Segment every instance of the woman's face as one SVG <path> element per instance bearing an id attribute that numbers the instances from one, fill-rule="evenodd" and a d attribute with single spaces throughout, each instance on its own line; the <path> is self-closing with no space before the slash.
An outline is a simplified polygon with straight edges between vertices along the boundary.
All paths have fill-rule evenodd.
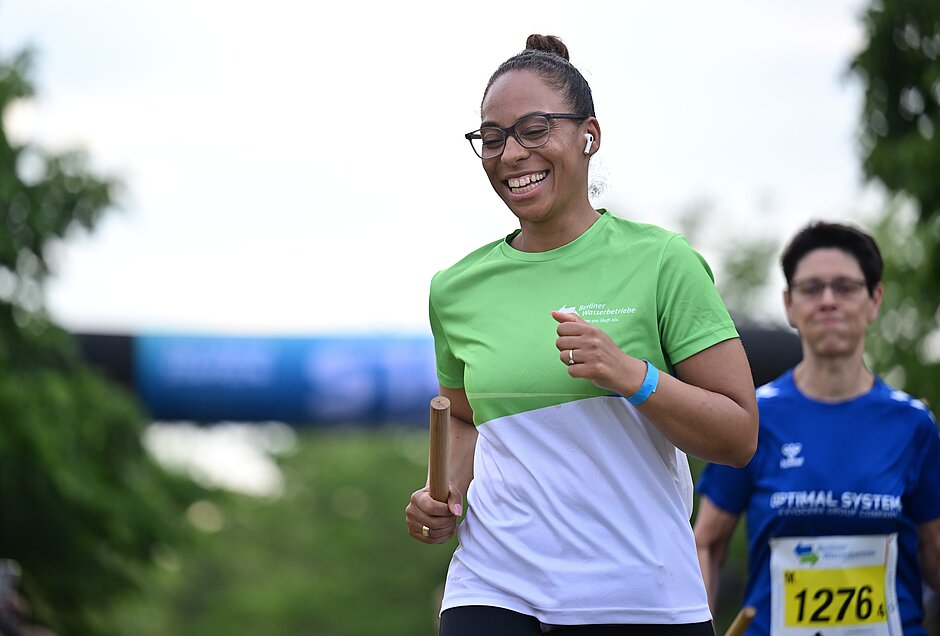
<path id="1" fill-rule="evenodd" d="M 876 319 L 883 295 L 883 286 L 879 283 L 870 295 L 864 284 L 864 275 L 857 260 L 849 253 L 837 248 L 820 248 L 809 252 L 799 261 L 792 278 L 790 288 L 784 292 L 784 300 L 789 323 L 798 330 L 804 345 L 804 350 L 823 358 L 843 357 L 863 350 L 865 332 L 869 323 Z"/>
<path id="2" fill-rule="evenodd" d="M 600 132 L 595 118 L 589 118 L 581 124 L 575 120 L 552 120 L 549 140 L 544 146 L 532 149 L 523 148 L 512 135 L 507 136 L 505 147 L 501 156 L 481 161 L 493 188 L 514 214 L 523 222 L 540 222 L 559 216 L 576 204 L 587 201 L 587 180 L 589 155 L 584 155 L 585 139 L 584 134 L 590 132 L 595 139 L 591 154 L 600 146 Z M 510 127 L 524 116 L 536 113 L 572 113 L 571 107 L 566 100 L 537 75 L 528 71 L 510 71 L 499 77 L 491 86 L 482 104 L 483 125 Z"/>

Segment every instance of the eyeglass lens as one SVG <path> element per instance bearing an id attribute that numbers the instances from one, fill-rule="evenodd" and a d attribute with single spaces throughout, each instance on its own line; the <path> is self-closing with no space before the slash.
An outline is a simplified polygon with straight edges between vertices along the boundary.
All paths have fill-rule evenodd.
<path id="1" fill-rule="evenodd" d="M 518 142 L 525 148 L 535 148 L 545 145 L 548 140 L 551 128 L 549 118 L 541 115 L 533 115 L 521 119 L 515 123 L 512 129 Z M 485 159 L 495 157 L 501 154 L 504 148 L 506 140 L 506 134 L 503 129 L 496 127 L 485 127 L 480 129 L 478 138 L 471 138 L 474 148 L 478 155 Z"/>
<path id="2" fill-rule="evenodd" d="M 801 295 L 812 298 L 817 298 L 821 296 L 827 287 L 832 290 L 834 296 L 842 298 L 852 296 L 866 286 L 865 281 L 843 278 L 838 278 L 829 282 L 825 282 L 817 279 L 812 279 L 795 283 L 791 286 Z"/>

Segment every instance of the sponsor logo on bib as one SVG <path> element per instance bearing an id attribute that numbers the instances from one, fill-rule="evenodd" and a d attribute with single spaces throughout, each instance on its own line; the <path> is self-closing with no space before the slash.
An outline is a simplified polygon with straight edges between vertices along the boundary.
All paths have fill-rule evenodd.
<path id="1" fill-rule="evenodd" d="M 815 553 L 811 544 L 805 544 L 801 542 L 796 545 L 794 549 L 794 553 L 798 558 L 800 564 L 808 564 L 813 565 L 819 560 L 819 556 Z"/>

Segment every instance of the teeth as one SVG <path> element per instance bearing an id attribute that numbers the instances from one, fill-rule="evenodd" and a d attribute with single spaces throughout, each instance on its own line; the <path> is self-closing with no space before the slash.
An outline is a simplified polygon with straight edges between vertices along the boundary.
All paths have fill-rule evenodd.
<path id="1" fill-rule="evenodd" d="M 521 177 L 508 179 L 507 182 L 510 188 L 521 188 L 538 182 L 542 180 L 547 176 L 547 172 L 542 172 L 534 173 L 529 175 L 525 175 Z"/>

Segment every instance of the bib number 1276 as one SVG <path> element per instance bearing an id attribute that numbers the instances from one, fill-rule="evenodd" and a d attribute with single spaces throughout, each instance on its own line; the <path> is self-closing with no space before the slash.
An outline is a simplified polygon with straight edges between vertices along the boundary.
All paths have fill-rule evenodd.
<path id="1" fill-rule="evenodd" d="M 883 567 L 856 567 L 847 572 L 843 570 L 790 570 L 784 572 L 785 598 L 785 625 L 789 627 L 806 627 L 816 625 L 859 625 L 886 621 Z"/>

